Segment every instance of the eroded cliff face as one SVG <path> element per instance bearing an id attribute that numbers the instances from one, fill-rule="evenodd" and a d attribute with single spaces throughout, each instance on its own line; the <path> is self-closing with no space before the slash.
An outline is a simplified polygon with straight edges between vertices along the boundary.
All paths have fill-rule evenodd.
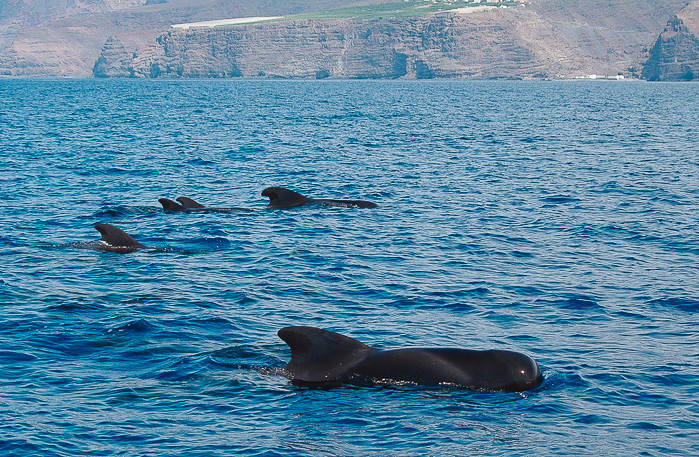
<path id="1" fill-rule="evenodd" d="M 146 48 L 151 44 L 173 24 L 237 17 L 286 15 L 348 6 L 358 2 L 379 2 L 380 0 L 168 0 L 73 0 L 66 1 L 39 0 L 0 0 L 0 76 L 40 77 L 92 77 L 94 66 L 107 42 L 113 36 L 132 53 Z"/>
<path id="2" fill-rule="evenodd" d="M 134 53 L 115 44 L 114 39 L 107 43 L 93 73 L 99 77 L 221 77 L 340 78 L 459 77 L 466 76 L 491 77 L 541 74 L 541 66 L 536 56 L 508 33 L 497 14 L 475 20 L 466 20 L 458 14 L 421 18 L 363 21 L 359 22 L 343 20 L 317 21 L 310 20 L 209 29 L 172 30 L 160 36 L 156 43 Z"/>
<path id="3" fill-rule="evenodd" d="M 566 78 L 592 73 L 614 75 L 640 63 L 643 47 L 652 41 L 652 29 L 661 26 L 646 19 L 634 22 L 636 12 L 608 27 L 587 24 L 550 21 L 538 10 L 517 7 L 466 14 L 451 13 L 430 16 L 362 21 L 340 20 L 309 20 L 168 31 L 147 47 L 135 50 L 115 47 L 113 38 L 106 44 L 93 72 L 96 77 L 211 77 L 346 78 Z"/>
<path id="4" fill-rule="evenodd" d="M 665 28 L 656 41 L 649 53 L 649 57 L 643 67 L 642 78 L 654 81 L 686 81 L 699 80 L 699 1 L 694 1 L 681 10 L 678 14 L 669 20 Z"/>
<path id="5" fill-rule="evenodd" d="M 24 28 L 5 49 L 0 48 L 0 76 L 139 77 L 186 77 L 391 78 L 467 77 L 476 78 L 568 78 L 590 74 L 613 75 L 643 65 L 649 48 L 675 13 L 691 31 L 686 19 L 678 13 L 687 0 L 536 0 L 528 6 L 465 14 L 441 14 L 434 16 L 364 21 L 336 20 L 312 20 L 242 25 L 209 29 L 173 30 L 171 24 L 235 17 L 280 15 L 351 4 L 357 0 L 289 0 L 285 2 L 236 0 L 110 0 L 114 4 L 133 4 L 133 8 L 67 17 Z M 87 4 L 98 0 L 74 0 Z M 15 0 L 21 3 L 40 0 Z"/>

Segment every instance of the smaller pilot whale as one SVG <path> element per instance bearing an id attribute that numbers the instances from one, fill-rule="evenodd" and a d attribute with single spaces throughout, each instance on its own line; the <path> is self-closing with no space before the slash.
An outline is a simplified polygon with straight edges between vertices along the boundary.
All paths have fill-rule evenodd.
<path id="1" fill-rule="evenodd" d="M 316 199 L 307 197 L 297 192 L 285 188 L 277 187 L 268 187 L 261 192 L 261 196 L 269 197 L 270 201 L 267 207 L 276 209 L 291 208 L 313 203 L 317 203 L 329 206 L 357 207 L 364 208 L 374 208 L 378 206 L 377 204 L 372 202 L 359 200 L 323 199 Z"/>
<path id="2" fill-rule="evenodd" d="M 132 252 L 141 249 L 148 249 L 148 248 L 135 240 L 132 237 L 122 230 L 110 224 L 97 224 L 94 228 L 102 235 L 101 244 L 96 246 L 98 249 L 113 252 Z"/>
<path id="3" fill-rule="evenodd" d="M 291 360 L 283 369 L 285 375 L 291 379 L 293 384 L 302 386 L 330 387 L 345 384 L 373 385 L 400 384 L 432 385 L 447 384 L 474 390 L 519 392 L 535 388 L 543 382 L 543 376 L 536 361 L 524 354 L 502 350 L 487 350 L 483 351 L 445 348 L 424 349 L 420 348 L 408 348 L 382 351 L 345 336 L 318 328 L 297 326 L 282 328 L 277 334 L 291 348 Z"/>
<path id="4" fill-rule="evenodd" d="M 160 198 L 159 201 L 163 207 L 163 210 L 177 212 L 221 212 L 244 211 L 253 211 L 252 209 L 232 207 L 228 208 L 214 207 L 208 207 L 188 197 L 179 197 L 174 201 L 164 198 Z"/>
<path id="5" fill-rule="evenodd" d="M 157 200 L 162 204 L 163 210 L 169 211 L 182 212 L 193 209 L 200 209 L 205 207 L 194 200 L 187 198 L 184 203 L 179 203 L 166 198 L 161 198 Z M 185 199 L 187 197 L 179 197 L 177 200 Z"/>

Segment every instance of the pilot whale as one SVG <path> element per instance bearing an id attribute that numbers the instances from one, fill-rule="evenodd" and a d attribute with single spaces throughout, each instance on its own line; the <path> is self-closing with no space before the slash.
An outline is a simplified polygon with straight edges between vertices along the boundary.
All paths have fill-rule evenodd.
<path id="1" fill-rule="evenodd" d="M 356 207 L 365 208 L 374 208 L 378 206 L 377 204 L 372 202 L 359 200 L 323 199 L 316 199 L 307 197 L 297 192 L 285 188 L 277 187 L 268 187 L 261 192 L 261 195 L 269 198 L 270 200 L 268 207 L 278 209 L 297 207 L 308 204 L 317 203 L 330 206 Z"/>
<path id="2" fill-rule="evenodd" d="M 221 212 L 244 211 L 255 211 L 251 209 L 232 207 L 228 208 L 218 207 L 208 207 L 188 197 L 178 197 L 175 202 L 166 198 L 160 198 L 159 201 L 165 211 L 182 212 Z"/>
<path id="3" fill-rule="evenodd" d="M 400 384 L 431 385 L 452 385 L 474 390 L 519 392 L 535 388 L 543 382 L 543 376 L 537 363 L 530 357 L 521 353 L 503 350 L 487 350 L 483 351 L 446 348 L 409 348 L 389 350 L 379 350 L 340 334 L 312 327 L 293 326 L 280 329 L 277 334 L 291 348 L 291 360 L 283 369 L 284 374 L 291 379 L 292 383 L 299 386 L 332 387 L 344 384 L 373 385 Z"/>
<path id="4" fill-rule="evenodd" d="M 330 206 L 372 208 L 378 207 L 376 203 L 360 200 L 329 199 L 321 198 L 323 199 L 309 198 L 299 193 L 285 188 L 277 187 L 268 187 L 261 192 L 261 195 L 269 198 L 268 208 L 277 209 L 291 208 L 314 203 Z M 255 209 L 235 207 L 208 207 L 188 197 L 178 197 L 175 201 L 165 198 L 157 199 L 160 203 L 165 211 L 179 212 L 221 212 L 244 211 L 255 211 Z"/>
<path id="5" fill-rule="evenodd" d="M 97 249 L 114 252 L 132 252 L 141 249 L 148 249 L 148 248 L 135 240 L 125 232 L 117 227 L 109 224 L 98 224 L 94 227 L 102 236 L 101 243 L 95 246 Z"/>

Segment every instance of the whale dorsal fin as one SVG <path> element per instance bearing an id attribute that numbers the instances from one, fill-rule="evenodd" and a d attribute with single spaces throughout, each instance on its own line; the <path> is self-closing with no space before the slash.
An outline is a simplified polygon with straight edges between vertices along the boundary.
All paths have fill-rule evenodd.
<path id="1" fill-rule="evenodd" d="M 328 382 L 339 377 L 376 350 L 354 339 L 333 332 L 311 327 L 296 326 L 283 328 L 278 331 L 278 336 L 287 343 L 291 350 L 291 360 L 284 368 L 291 375 L 293 380 L 314 383 Z"/>
<path id="2" fill-rule="evenodd" d="M 289 208 L 303 205 L 312 202 L 313 200 L 297 192 L 287 189 L 279 187 L 268 187 L 261 192 L 261 196 L 266 196 L 271 200 L 267 207 L 274 208 Z"/>
<path id="3" fill-rule="evenodd" d="M 113 247 L 122 248 L 146 248 L 145 246 L 139 243 L 124 231 L 110 224 L 95 224 L 95 229 L 99 231 L 102 236 L 101 241 L 102 241 Z"/>
<path id="4" fill-rule="evenodd" d="M 185 208 L 205 208 L 205 206 L 190 198 L 186 197 L 178 197 L 176 200 Z"/>
<path id="5" fill-rule="evenodd" d="M 170 211 L 184 211 L 185 207 L 174 201 L 170 200 L 166 198 L 161 198 L 157 200 L 161 203 L 162 207 L 163 205 L 163 210 Z"/>

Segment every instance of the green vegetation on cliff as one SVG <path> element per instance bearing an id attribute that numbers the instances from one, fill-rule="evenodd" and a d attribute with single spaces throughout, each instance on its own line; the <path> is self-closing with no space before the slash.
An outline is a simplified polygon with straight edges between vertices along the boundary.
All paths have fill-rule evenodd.
<path id="1" fill-rule="evenodd" d="M 507 7 L 521 4 L 514 1 L 505 1 L 479 2 L 460 0 L 455 0 L 451 2 L 441 1 L 434 3 L 430 0 L 410 0 L 404 1 L 348 7 L 316 12 L 286 16 L 282 20 L 319 19 L 350 19 L 354 20 L 377 19 L 384 19 L 398 17 L 418 17 L 462 8 Z"/>

